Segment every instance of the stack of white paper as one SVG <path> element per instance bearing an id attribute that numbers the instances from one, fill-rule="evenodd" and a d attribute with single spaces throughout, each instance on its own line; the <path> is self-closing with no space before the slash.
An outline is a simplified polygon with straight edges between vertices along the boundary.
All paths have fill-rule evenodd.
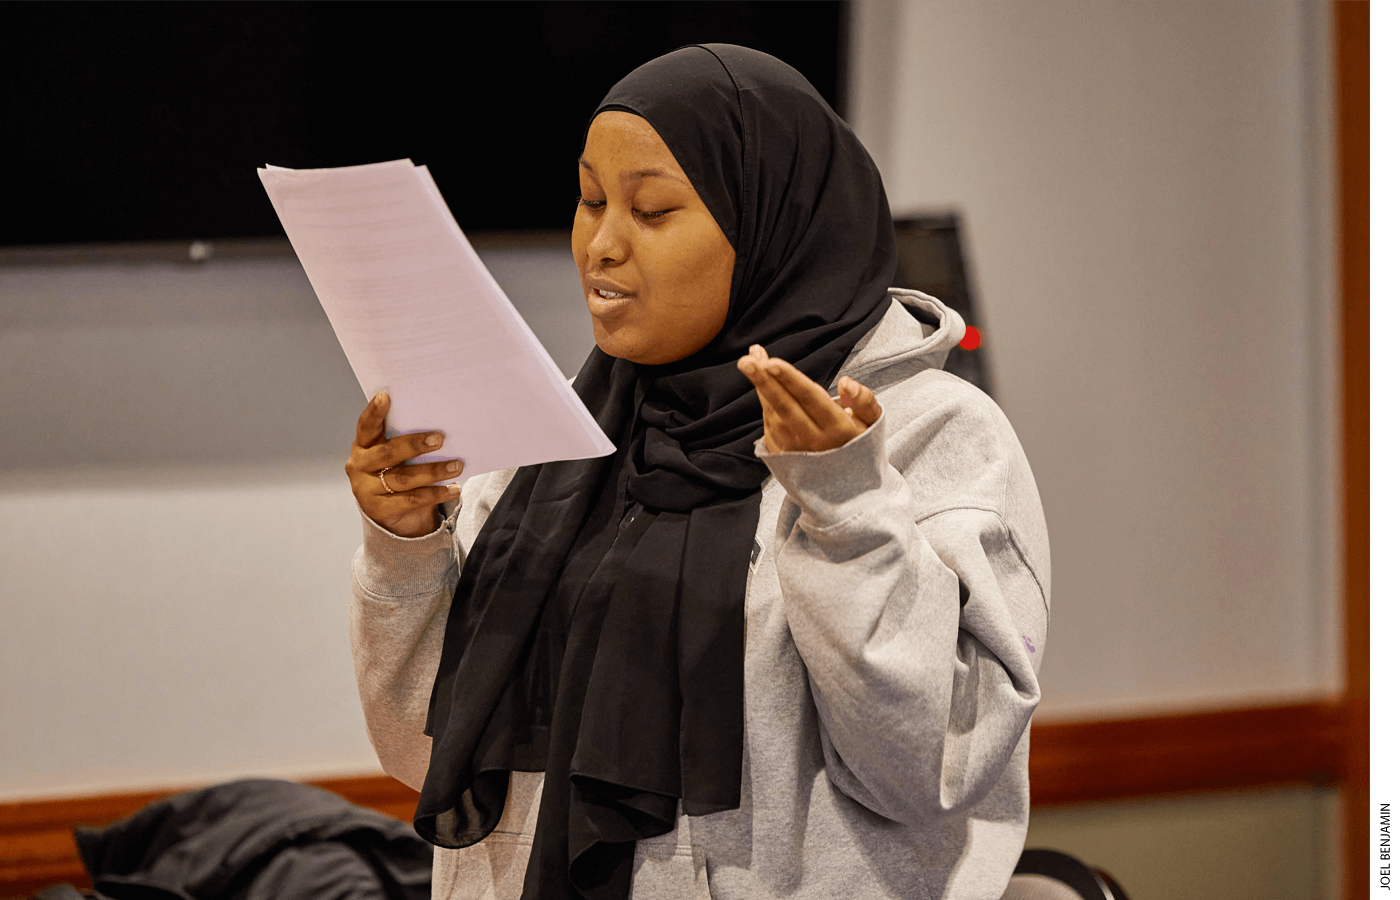
<path id="1" fill-rule="evenodd" d="M 367 398 L 384 389 L 391 395 L 390 434 L 437 429 L 445 435 L 444 447 L 433 458 L 461 458 L 465 476 L 540 462 L 606 455 L 615 449 L 483 264 L 456 223 L 426 168 L 399 161 L 343 168 L 298 170 L 269 166 L 257 171 Z"/>

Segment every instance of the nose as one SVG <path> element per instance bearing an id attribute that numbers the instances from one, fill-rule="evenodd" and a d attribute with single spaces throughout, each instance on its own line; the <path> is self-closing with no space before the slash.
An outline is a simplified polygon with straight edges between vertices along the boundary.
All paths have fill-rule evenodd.
<path id="1" fill-rule="evenodd" d="M 627 240 L 626 229 L 628 223 L 620 212 L 615 211 L 615 204 L 609 204 L 603 211 L 602 215 L 596 220 L 595 229 L 587 245 L 590 258 L 597 265 L 605 267 L 614 266 L 626 261 L 630 248 Z"/>

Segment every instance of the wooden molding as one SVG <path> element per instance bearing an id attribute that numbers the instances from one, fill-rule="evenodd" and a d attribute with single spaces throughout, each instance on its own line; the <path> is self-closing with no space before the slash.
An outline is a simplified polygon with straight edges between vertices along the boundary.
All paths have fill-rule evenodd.
<path id="1" fill-rule="evenodd" d="M 1032 805 L 1040 806 L 1190 791 L 1227 789 L 1290 783 L 1330 784 L 1341 780 L 1344 755 L 1344 707 L 1331 702 L 1127 719 L 1034 725 L 1031 734 L 1030 772 Z"/>
<path id="2" fill-rule="evenodd" d="M 1335 783 L 1341 780 L 1344 763 L 1345 712 L 1343 705 L 1331 702 L 1130 719 L 1037 725 L 1032 728 L 1030 766 L 1033 804 L 1039 806 L 1188 791 L 1211 790 L 1288 783 Z M 0 899 L 24 897 L 50 883 L 67 882 L 83 888 L 91 886 L 71 836 L 74 825 L 104 825 L 132 814 L 146 805 L 180 790 L 0 804 Z M 418 794 L 386 775 L 309 782 L 403 821 L 411 821 Z"/>
<path id="3" fill-rule="evenodd" d="M 1338 283 L 1342 490 L 1341 524 L 1343 541 L 1342 592 L 1345 651 L 1346 754 L 1343 761 L 1342 870 L 1345 897 L 1357 900 L 1369 897 L 1373 848 L 1370 794 L 1370 555 L 1370 418 L 1370 254 L 1369 210 L 1370 188 L 1370 2 L 1333 2 L 1338 202 Z"/>

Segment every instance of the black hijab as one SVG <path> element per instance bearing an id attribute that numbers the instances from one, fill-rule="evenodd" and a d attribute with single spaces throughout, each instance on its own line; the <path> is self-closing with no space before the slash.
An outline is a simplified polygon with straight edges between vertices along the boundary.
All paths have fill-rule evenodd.
<path id="1" fill-rule="evenodd" d="M 665 141 L 736 252 L 727 320 L 713 342 L 692 356 L 663 366 L 642 366 L 593 350 L 573 386 L 620 451 L 609 457 L 538 465 L 518 470 L 469 551 L 452 604 L 426 729 L 433 737 L 431 760 L 415 818 L 417 832 L 440 847 L 463 847 L 485 838 L 499 823 L 511 771 L 544 771 L 546 780 L 523 895 L 528 898 L 627 898 L 636 840 L 672 831 L 678 809 L 696 816 L 739 807 L 742 762 L 745 592 L 766 468 L 753 452 L 762 431 L 761 404 L 734 362 L 755 342 L 827 386 L 855 345 L 883 316 L 895 264 L 893 227 L 879 173 L 857 138 L 798 72 L 771 56 L 735 45 L 709 44 L 682 48 L 637 68 L 613 88 L 596 111 L 621 110 L 644 117 Z"/>

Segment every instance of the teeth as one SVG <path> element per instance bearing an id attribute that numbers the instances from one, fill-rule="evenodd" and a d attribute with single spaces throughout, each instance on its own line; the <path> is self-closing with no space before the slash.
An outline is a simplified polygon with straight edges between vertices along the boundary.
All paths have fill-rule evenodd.
<path id="1" fill-rule="evenodd" d="M 625 295 L 608 291 L 600 289 L 596 289 L 598 294 L 605 299 L 620 299 Z"/>

